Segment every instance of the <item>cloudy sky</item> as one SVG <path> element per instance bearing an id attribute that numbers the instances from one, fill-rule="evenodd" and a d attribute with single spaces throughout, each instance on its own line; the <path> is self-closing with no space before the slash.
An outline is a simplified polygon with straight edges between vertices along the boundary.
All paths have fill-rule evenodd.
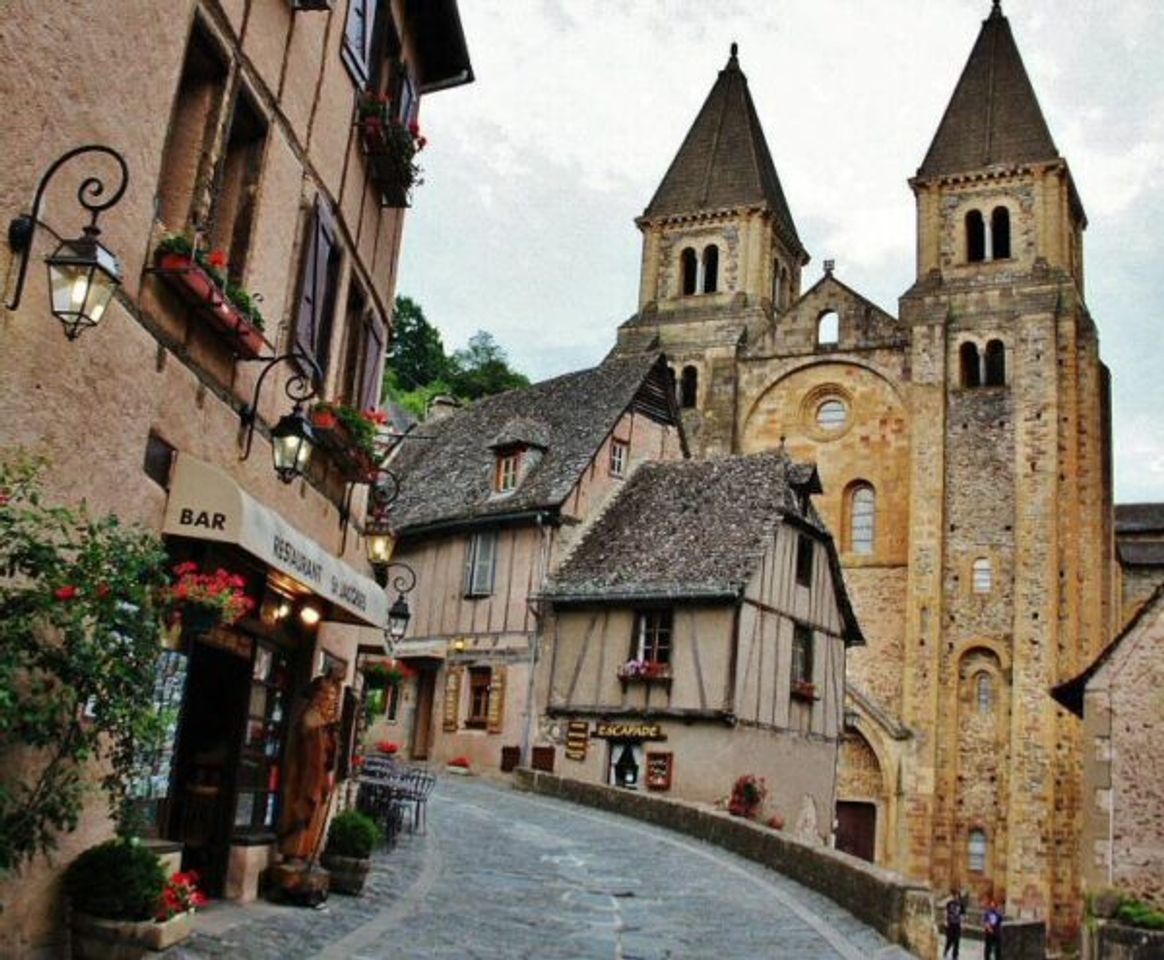
<path id="1" fill-rule="evenodd" d="M 426 97 L 421 120 L 430 145 L 423 155 L 426 183 L 418 189 L 406 228 L 399 291 L 419 301 L 452 350 L 481 328 L 494 333 L 518 368 L 535 380 L 597 363 L 614 343 L 616 328 L 637 306 L 641 237 L 632 222 L 648 202 L 736 40 L 743 68 L 802 240 L 814 258 L 803 274 L 804 290 L 818 279 L 826 257 L 836 259 L 838 277 L 896 316 L 898 297 L 914 279 L 914 203 L 906 182 L 923 158 L 989 7 L 989 0 L 461 0 L 460 7 L 477 79 L 473 85 Z M 1091 224 L 1085 236 L 1086 299 L 1100 329 L 1102 356 L 1113 372 L 1116 501 L 1164 500 L 1164 340 L 1161 336 L 1164 287 L 1156 258 L 1164 250 L 1164 4 L 1157 0 L 1005 0 L 1003 5 L 1057 145 L 1070 164 Z"/>

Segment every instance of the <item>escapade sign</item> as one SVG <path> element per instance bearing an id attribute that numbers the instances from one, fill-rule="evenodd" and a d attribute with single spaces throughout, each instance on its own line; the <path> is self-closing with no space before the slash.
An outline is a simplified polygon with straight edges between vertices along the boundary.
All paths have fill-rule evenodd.
<path id="1" fill-rule="evenodd" d="M 382 628 L 387 626 L 387 602 L 385 593 L 373 580 L 362 575 L 295 528 L 274 511 L 255 500 L 222 471 L 194 458 L 179 453 L 175 468 L 163 525 L 164 534 L 235 544 L 271 566 L 292 577 L 369 625 Z"/>

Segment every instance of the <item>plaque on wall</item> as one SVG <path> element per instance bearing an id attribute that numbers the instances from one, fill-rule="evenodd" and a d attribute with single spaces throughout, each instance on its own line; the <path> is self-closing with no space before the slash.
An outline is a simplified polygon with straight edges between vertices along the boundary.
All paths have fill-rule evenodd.
<path id="1" fill-rule="evenodd" d="M 582 720 L 568 721 L 567 727 L 565 756 L 569 759 L 579 761 L 585 760 L 589 736 L 587 721 Z"/>
<path id="2" fill-rule="evenodd" d="M 649 752 L 646 755 L 646 786 L 652 790 L 669 790 L 671 785 L 673 766 L 673 753 Z"/>

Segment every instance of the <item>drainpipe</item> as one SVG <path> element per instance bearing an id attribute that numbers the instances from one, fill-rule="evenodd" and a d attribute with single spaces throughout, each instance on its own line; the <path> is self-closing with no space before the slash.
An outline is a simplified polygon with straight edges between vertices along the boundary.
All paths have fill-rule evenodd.
<path id="1" fill-rule="evenodd" d="M 527 606 L 535 618 L 536 623 L 534 631 L 530 638 L 527 656 L 528 673 L 520 752 L 520 765 L 528 767 L 532 762 L 532 743 L 535 714 L 534 693 L 538 649 L 543 633 L 544 616 L 540 604 L 530 605 L 527 597 Z M 536 522 L 542 535 L 539 561 L 540 575 L 536 581 L 539 585 L 543 584 L 548 571 L 549 556 L 552 527 L 546 524 L 544 513 L 538 512 Z"/>

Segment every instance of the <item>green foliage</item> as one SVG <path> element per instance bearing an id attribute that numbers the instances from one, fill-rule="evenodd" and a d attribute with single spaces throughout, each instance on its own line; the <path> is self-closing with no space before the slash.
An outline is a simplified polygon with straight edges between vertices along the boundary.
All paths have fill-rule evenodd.
<path id="1" fill-rule="evenodd" d="M 240 311 L 251 326 L 260 331 L 265 329 L 265 320 L 258 307 L 256 297 L 234 283 L 228 280 L 225 285 L 225 292 L 227 297 L 236 308 Z"/>
<path id="2" fill-rule="evenodd" d="M 1153 930 L 1164 929 L 1164 913 L 1139 900 L 1125 900 L 1120 906 L 1115 914 L 1117 919 L 1132 926 Z"/>
<path id="3" fill-rule="evenodd" d="M 450 365 L 449 380 L 455 396 L 463 399 L 474 400 L 508 390 L 529 386 L 529 380 L 523 375 L 510 369 L 505 351 L 487 331 L 479 331 L 470 338 L 467 348 L 454 352 Z"/>
<path id="4" fill-rule="evenodd" d="M 395 389 L 404 392 L 411 391 L 442 379 L 448 369 L 448 362 L 440 334 L 427 320 L 422 309 L 416 302 L 405 296 L 396 296 L 393 318 L 393 336 L 389 351 L 390 369 Z"/>
<path id="5" fill-rule="evenodd" d="M 118 838 L 90 848 L 78 856 L 69 866 L 64 875 L 64 887 L 74 910 L 103 919 L 125 921 L 146 921 L 154 918 L 166 883 L 164 870 L 157 856 L 136 841 Z"/>
<path id="6" fill-rule="evenodd" d="M 0 572 L 0 669 L 0 872 L 16 868 L 56 846 L 56 834 L 76 828 L 93 761 L 103 761 L 105 773 L 101 782 L 120 832 L 131 830 L 131 789 L 140 758 L 155 750 L 165 728 L 150 704 L 162 627 L 154 596 L 165 581 L 165 554 L 155 534 L 123 526 L 113 515 L 94 520 L 81 511 L 45 504 L 40 489 L 41 463 L 0 463 Z"/>
<path id="7" fill-rule="evenodd" d="M 1085 916 L 1088 928 L 1093 930 L 1099 919 L 1113 919 L 1121 923 L 1136 927 L 1155 930 L 1164 929 L 1164 912 L 1145 902 L 1131 898 L 1116 888 L 1106 888 L 1096 891 L 1090 892 L 1085 899 Z"/>
<path id="8" fill-rule="evenodd" d="M 381 840 L 381 831 L 376 822 L 366 815 L 356 810 L 348 810 L 334 816 L 329 828 L 326 850 L 333 855 L 361 859 L 369 858 L 373 849 Z"/>

